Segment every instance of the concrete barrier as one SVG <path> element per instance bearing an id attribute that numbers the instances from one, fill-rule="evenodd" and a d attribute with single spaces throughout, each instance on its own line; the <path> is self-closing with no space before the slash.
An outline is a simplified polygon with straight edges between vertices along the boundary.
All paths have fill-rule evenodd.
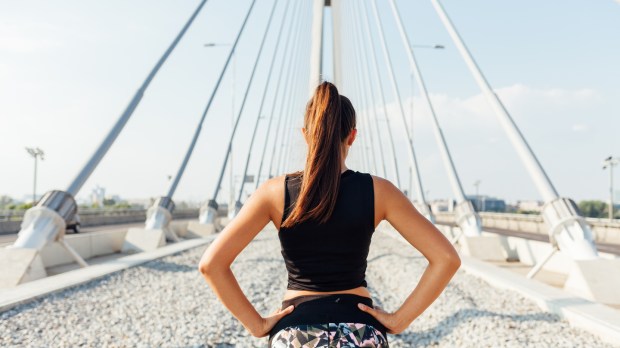
<path id="1" fill-rule="evenodd" d="M 81 226 L 85 227 L 142 222 L 146 221 L 146 209 L 101 209 L 97 210 L 82 210 L 78 211 Z M 14 220 L 0 221 L 0 234 L 10 234 L 19 232 L 22 219 Z M 186 219 L 198 217 L 198 209 L 175 209 L 172 215 L 174 219 Z"/>
<path id="2" fill-rule="evenodd" d="M 87 260 L 94 257 L 113 254 L 120 253 L 128 230 L 126 229 L 118 229 L 105 231 L 66 235 L 64 239 L 83 259 Z M 47 268 L 74 263 L 75 261 L 57 241 L 46 246 L 42 249 L 40 254 L 44 267 Z M 184 238 L 191 237 L 186 230 L 189 220 L 173 221 L 171 223 L 171 228 L 180 236 Z"/>
<path id="3" fill-rule="evenodd" d="M 541 269 L 566 276 L 566 280 L 561 283 L 561 288 L 572 294 L 597 302 L 614 305 L 620 305 L 620 279 L 615 275 L 620 274 L 620 256 L 603 252 L 599 252 L 600 259 L 592 260 L 574 260 L 561 251 L 556 251 L 543 265 Z M 483 231 L 483 237 L 495 237 L 500 243 L 485 243 L 471 247 L 464 238 L 460 238 L 460 252 L 476 259 L 498 259 L 503 253 L 509 260 L 518 261 L 523 265 L 533 267 L 547 258 L 552 250 L 551 243 L 512 236 L 500 235 L 487 231 Z M 459 235 L 459 227 L 448 225 L 437 224 L 438 229 L 450 240 Z M 381 226 L 391 232 L 396 231 L 387 223 Z M 498 254 L 498 244 L 505 250 Z M 497 254 L 497 257 L 490 257 L 489 254 Z"/>
<path id="4" fill-rule="evenodd" d="M 0 235 L 3 234 L 11 234 L 16 233 L 19 231 L 21 224 L 22 220 L 12 220 L 10 221 L 0 221 Z"/>
<path id="5" fill-rule="evenodd" d="M 126 230 L 112 230 L 110 231 L 105 231 L 65 236 L 65 242 L 71 246 L 84 260 L 98 256 L 111 254 L 120 252 L 123 242 L 125 238 Z M 40 253 L 45 268 L 76 262 L 57 241 L 45 246 Z"/>
<path id="6" fill-rule="evenodd" d="M 548 235 L 548 227 L 543 220 L 542 216 L 533 214 L 518 214 L 504 213 L 480 212 L 479 214 L 482 220 L 483 227 L 488 228 L 493 228 L 504 229 L 521 232 L 535 233 L 537 234 Z M 620 244 L 620 220 L 617 219 L 612 222 L 607 219 L 585 218 L 586 222 L 591 226 L 597 243 Z M 455 220 L 454 214 L 449 212 L 439 212 L 434 215 L 437 224 L 453 224 Z"/>

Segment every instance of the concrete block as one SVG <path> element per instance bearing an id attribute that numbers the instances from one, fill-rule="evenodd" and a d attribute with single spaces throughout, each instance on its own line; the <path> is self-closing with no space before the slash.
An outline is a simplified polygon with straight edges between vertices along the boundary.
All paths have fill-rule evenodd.
<path id="1" fill-rule="evenodd" d="M 71 263 L 75 261 L 67 251 L 58 242 L 54 242 L 48 244 L 41 250 L 40 255 L 43 262 L 46 268 Z M 79 254 L 83 257 L 89 258 L 85 254 Z"/>
<path id="2" fill-rule="evenodd" d="M 451 240 L 459 233 L 460 233 L 460 228 L 458 227 L 454 227 L 447 225 L 436 224 L 435 227 L 447 238 Z"/>
<path id="3" fill-rule="evenodd" d="M 519 256 L 516 248 L 510 243 L 509 238 L 509 237 L 503 235 L 499 235 L 488 232 L 483 231 L 482 235 L 485 236 L 495 236 L 498 238 L 506 256 L 506 260 L 515 261 L 519 261 Z"/>
<path id="4" fill-rule="evenodd" d="M 2 268 L 2 272 L 0 272 L 0 288 L 8 288 L 16 286 L 22 283 L 46 277 L 47 275 L 43 263 L 37 250 L 28 248 L 2 248 L 0 251 L 0 264 Z"/>
<path id="5" fill-rule="evenodd" d="M 509 246 L 515 249 L 520 262 L 527 265 L 533 266 L 539 263 L 551 251 L 552 247 L 550 243 L 539 241 L 520 238 L 511 236 L 507 238 Z M 570 259 L 567 255 L 557 252 L 547 261 L 543 267 L 544 270 L 565 274 L 568 272 Z"/>
<path id="6" fill-rule="evenodd" d="M 210 223 L 211 224 L 203 224 L 198 221 L 190 221 L 187 228 L 189 233 L 195 234 L 196 235 L 200 237 L 206 237 L 211 235 L 215 233 L 216 232 L 216 228 L 214 224 Z"/>
<path id="7" fill-rule="evenodd" d="M 188 233 L 188 224 L 189 222 L 185 220 L 180 221 L 172 220 L 169 227 L 170 228 L 176 233 L 176 235 L 182 238 L 187 238 L 191 237 L 191 233 Z"/>
<path id="8" fill-rule="evenodd" d="M 122 249 L 122 252 L 133 251 L 149 251 L 154 250 L 165 245 L 166 243 L 164 230 L 158 229 L 153 229 L 131 228 L 127 232 Z"/>
<path id="9" fill-rule="evenodd" d="M 461 244 L 461 252 L 468 256 L 476 258 L 476 259 L 494 261 L 503 261 L 507 259 L 507 255 L 501 243 L 499 236 L 474 236 L 472 237 L 463 235 L 459 240 Z"/>
<path id="10" fill-rule="evenodd" d="M 67 244 L 75 250 L 83 259 L 89 259 L 96 256 L 112 254 L 120 251 L 125 241 L 126 231 L 122 230 L 111 230 L 107 231 L 95 232 L 80 234 L 65 235 L 64 239 Z M 40 255 L 46 268 L 67 264 L 75 263 L 75 261 L 59 242 L 48 243 L 41 251 Z"/>
<path id="11" fill-rule="evenodd" d="M 88 233 L 93 236 L 91 236 L 90 241 L 91 245 L 92 253 L 91 257 L 110 254 L 118 252 L 122 249 L 126 235 L 127 231 L 121 230 L 117 231 L 103 231 L 99 233 Z M 71 239 L 64 238 L 70 244 Z"/>
<path id="12" fill-rule="evenodd" d="M 607 304 L 620 305 L 620 259 L 596 259 L 594 260 L 576 260 L 571 262 L 571 266 L 564 289 L 576 295 L 586 298 L 590 300 Z"/>

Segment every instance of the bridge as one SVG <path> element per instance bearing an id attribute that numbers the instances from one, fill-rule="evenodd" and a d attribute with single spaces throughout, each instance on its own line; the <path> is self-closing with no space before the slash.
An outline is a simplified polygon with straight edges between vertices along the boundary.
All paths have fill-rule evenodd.
<path id="1" fill-rule="evenodd" d="M 440 0 L 428 1 L 502 130 L 497 136 L 507 140 L 543 203 L 539 215 L 483 212 L 467 194 L 461 175 L 468 160 L 458 159 L 442 126 L 447 121 L 428 89 L 423 66 L 416 55 L 422 48 L 443 49 L 444 45 L 417 45 L 406 26 L 409 15 L 396 0 L 249 0 L 236 9 L 244 14 L 240 23 L 221 29 L 235 33 L 232 43 L 206 43 L 204 48 L 218 46 L 226 50 L 222 66 L 208 83 L 210 87 L 186 144 L 167 144 L 177 152 L 178 165 L 149 208 L 110 211 L 80 209 L 76 198 L 118 140 L 162 70 L 167 67 L 206 11 L 216 11 L 207 0 L 200 0 L 160 57 L 153 57 L 153 66 L 127 104 L 93 151 L 66 186 L 46 192 L 25 214 L 0 216 L 0 287 L 1 345 L 121 346 L 263 346 L 266 341 L 250 337 L 221 305 L 196 271 L 200 254 L 242 207 L 244 201 L 265 179 L 303 168 L 306 147 L 300 134 L 303 106 L 318 83 L 328 75 L 356 107 L 358 136 L 346 162 L 350 168 L 387 178 L 404 191 L 419 211 L 445 234 L 462 254 L 463 267 L 436 303 L 402 335 L 389 336 L 393 346 L 613 346 L 620 340 L 620 220 L 584 218 L 573 199 L 559 192 L 505 103 L 492 86 L 453 21 Z M 426 264 L 420 253 L 410 247 L 385 220 L 377 229 L 369 258 L 368 287 L 382 307 L 394 310 L 414 286 Z M 274 226 L 269 224 L 232 265 L 243 289 L 262 314 L 277 308 L 285 287 L 285 273 Z M 432 132 L 450 192 L 445 210 L 432 207 L 419 158 L 419 132 Z M 176 208 L 175 198 L 192 161 L 207 161 L 214 180 L 201 183 L 210 189 L 200 208 Z M 222 127 L 222 115 L 213 111 L 228 76 L 234 75 L 236 56 L 242 54 L 249 66 L 236 67 L 247 74 L 240 83 L 241 97 L 236 95 L 230 129 Z M 401 88 L 402 75 L 410 76 L 417 92 L 416 102 L 429 129 L 417 129 L 407 103 L 415 99 Z M 221 143 L 202 139 L 216 157 L 196 158 L 197 144 L 207 128 L 224 134 Z M 68 226 L 80 221 L 81 233 L 67 234 Z M 395 63 L 395 54 L 402 54 L 407 71 Z M 610 176 L 618 160 L 609 157 Z M 151 161 L 136 161 L 136 166 L 149 166 Z M 231 186 L 224 196 L 226 175 Z M 244 38 L 259 38 L 252 44 Z M 269 273 L 273 278 L 255 276 Z"/>

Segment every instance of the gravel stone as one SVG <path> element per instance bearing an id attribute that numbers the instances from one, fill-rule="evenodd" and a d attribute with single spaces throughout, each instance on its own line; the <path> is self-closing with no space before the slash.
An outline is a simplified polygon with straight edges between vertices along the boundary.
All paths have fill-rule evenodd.
<path id="1" fill-rule="evenodd" d="M 155 347 L 267 347 L 267 338 L 253 338 L 218 300 L 196 268 L 206 247 L 202 246 L 156 260 L 56 293 L 0 313 L 0 346 L 57 347 Z M 588 332 L 571 327 L 558 316 L 543 311 L 531 301 L 512 291 L 493 288 L 483 281 L 459 270 L 441 296 L 402 334 L 387 337 L 392 347 L 612 347 Z M 420 253 L 397 240 L 377 230 L 371 247 L 366 278 L 375 303 L 390 311 L 396 310 L 415 286 L 427 263 Z M 233 264 L 232 269 L 246 295 L 261 314 L 266 315 L 278 308 L 286 287 L 286 272 L 275 229 L 270 224 L 239 256 Z"/>

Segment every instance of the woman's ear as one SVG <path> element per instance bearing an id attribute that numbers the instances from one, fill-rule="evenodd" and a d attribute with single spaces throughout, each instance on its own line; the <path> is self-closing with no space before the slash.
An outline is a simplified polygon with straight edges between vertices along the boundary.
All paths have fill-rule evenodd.
<path id="1" fill-rule="evenodd" d="M 303 126 L 301 129 L 303 137 L 304 137 L 306 144 L 308 144 L 308 142 L 306 130 Z"/>
<path id="2" fill-rule="evenodd" d="M 351 146 L 355 139 L 356 138 L 357 130 L 355 127 L 351 132 L 347 139 L 347 145 L 350 146 Z"/>

